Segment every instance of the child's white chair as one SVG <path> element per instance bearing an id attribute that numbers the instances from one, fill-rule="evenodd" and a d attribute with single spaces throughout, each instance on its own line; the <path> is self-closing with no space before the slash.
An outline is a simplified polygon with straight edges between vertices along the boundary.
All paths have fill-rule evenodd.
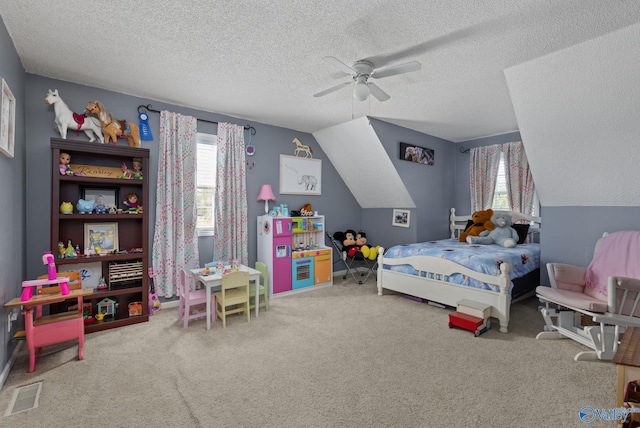
<path id="1" fill-rule="evenodd" d="M 183 327 L 187 329 L 189 321 L 197 318 L 206 317 L 206 289 L 195 290 L 195 281 L 189 270 L 183 269 L 180 273 L 180 279 L 178 283 L 179 302 L 178 315 L 178 320 L 183 320 Z M 215 317 L 212 316 L 212 321 L 215 321 Z"/>

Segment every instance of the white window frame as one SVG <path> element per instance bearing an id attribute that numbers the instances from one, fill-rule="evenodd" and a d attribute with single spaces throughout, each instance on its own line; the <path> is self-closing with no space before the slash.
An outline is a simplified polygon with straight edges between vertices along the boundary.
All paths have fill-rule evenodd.
<path id="1" fill-rule="evenodd" d="M 501 151 L 500 156 L 500 160 L 497 180 L 494 190 L 494 194 L 491 208 L 495 211 L 496 210 L 510 210 L 508 199 L 508 191 L 506 171 L 506 167 L 504 155 Z M 531 215 L 535 216 L 539 215 L 537 213 L 540 211 L 538 198 L 537 193 L 534 189 L 533 211 Z M 505 194 L 506 202 L 506 206 L 501 206 L 497 204 L 497 196 Z M 504 188 L 497 189 L 503 185 L 504 183 Z"/>
<path id="2" fill-rule="evenodd" d="M 492 208 L 495 212 L 495 210 L 509 210 L 509 204 L 507 184 L 507 180 L 505 166 L 504 155 L 501 151 L 500 156 L 498 174 L 494 190 L 494 194 L 492 204 Z M 501 195 L 504 195 L 503 201 L 505 201 L 505 205 L 498 204 Z"/>
<path id="3" fill-rule="evenodd" d="M 200 169 L 210 165 L 212 163 L 203 162 L 202 155 L 208 148 L 207 146 L 214 146 L 213 172 L 209 167 L 209 174 L 213 174 L 213 183 L 209 183 L 208 185 L 201 185 L 197 180 L 196 187 L 197 189 L 205 187 L 207 188 L 212 187 L 214 190 L 214 198 L 211 203 L 215 204 L 215 179 L 216 175 L 217 135 L 202 133 L 197 133 L 196 137 L 198 158 L 197 163 L 198 172 L 196 175 L 197 177 L 201 176 Z M 197 237 L 210 236 L 214 236 L 215 214 L 213 220 L 214 224 L 206 227 L 197 227 Z M 213 213 L 214 206 L 211 207 Z"/>

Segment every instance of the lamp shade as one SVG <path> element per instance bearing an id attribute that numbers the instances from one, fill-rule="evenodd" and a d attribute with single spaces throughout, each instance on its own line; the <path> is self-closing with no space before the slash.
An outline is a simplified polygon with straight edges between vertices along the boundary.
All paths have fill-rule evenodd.
<path id="1" fill-rule="evenodd" d="M 258 201 L 264 200 L 265 202 L 265 213 L 268 213 L 268 201 L 270 200 L 274 200 L 276 199 L 271 187 L 271 185 L 267 184 L 263 184 L 260 192 L 257 198 Z"/>

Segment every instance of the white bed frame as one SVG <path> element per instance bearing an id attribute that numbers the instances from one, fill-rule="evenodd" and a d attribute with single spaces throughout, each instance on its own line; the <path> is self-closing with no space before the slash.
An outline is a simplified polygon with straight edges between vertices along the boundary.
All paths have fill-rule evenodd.
<path id="1" fill-rule="evenodd" d="M 509 265 L 504 262 L 500 267 L 501 274 L 497 276 L 476 272 L 449 260 L 432 256 L 412 256 L 404 258 L 389 259 L 384 257 L 384 249 L 380 248 L 378 258 L 377 281 L 378 295 L 383 295 L 383 289 L 391 290 L 455 308 L 460 300 L 467 299 L 492 306 L 490 316 L 499 319 L 501 333 L 508 333 L 508 327 L 511 299 L 509 294 L 510 280 L 508 275 Z M 442 279 L 455 273 L 459 273 L 483 282 L 497 286 L 500 291 L 496 292 L 447 282 Z M 450 216 L 451 238 L 457 238 L 458 234 L 465 229 L 467 220 L 471 218 L 471 215 L 457 216 L 453 207 Z M 383 265 L 406 265 L 410 265 L 425 276 L 419 276 L 383 269 Z M 542 218 L 509 211 L 513 221 L 524 220 L 540 225 Z M 529 239 L 533 239 L 534 234 L 540 230 L 536 228 L 529 233 Z"/>

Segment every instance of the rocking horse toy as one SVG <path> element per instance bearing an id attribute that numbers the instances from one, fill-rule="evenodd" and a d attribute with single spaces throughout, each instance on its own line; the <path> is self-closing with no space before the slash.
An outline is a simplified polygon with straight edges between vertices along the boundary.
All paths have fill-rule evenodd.
<path id="1" fill-rule="evenodd" d="M 99 121 L 96 118 L 90 117 L 85 114 L 79 114 L 71 111 L 67 105 L 60 97 L 57 89 L 53 91 L 49 90 L 45 99 L 45 103 L 54 106 L 55 120 L 56 127 L 60 134 L 61 138 L 66 139 L 68 129 L 76 130 L 77 132 L 82 131 L 88 136 L 90 142 L 94 142 L 97 136 L 101 143 L 104 143 L 104 139 Z"/>
<path id="2" fill-rule="evenodd" d="M 100 121 L 106 144 L 108 144 L 111 140 L 117 146 L 117 137 L 127 138 L 129 146 L 134 147 L 140 147 L 141 143 L 139 128 L 136 124 L 123 120 L 115 119 L 104 107 L 100 102 L 96 100 L 89 103 L 86 107 L 86 111 L 96 116 Z"/>

